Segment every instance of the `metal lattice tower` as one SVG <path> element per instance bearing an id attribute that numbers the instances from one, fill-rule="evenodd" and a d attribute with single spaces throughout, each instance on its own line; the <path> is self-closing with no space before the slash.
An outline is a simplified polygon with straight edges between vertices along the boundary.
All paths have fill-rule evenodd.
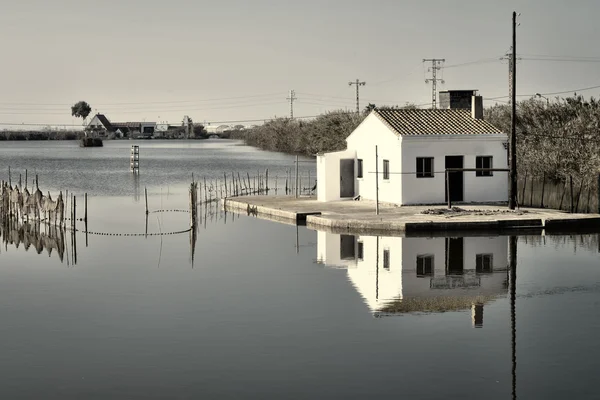
<path id="1" fill-rule="evenodd" d="M 290 101 L 290 119 L 293 119 L 294 117 L 293 102 L 298 98 L 295 96 L 295 92 L 294 90 L 290 90 L 290 93 L 288 98 L 285 98 Z"/>
<path id="2" fill-rule="evenodd" d="M 432 76 L 431 78 L 426 78 L 424 83 L 432 83 L 432 109 L 437 109 L 437 83 L 439 80 L 442 84 L 445 83 L 443 79 L 437 78 L 437 71 L 442 69 L 445 59 L 438 59 L 432 58 L 434 59 L 423 59 L 423 62 L 431 62 L 432 66 L 428 68 L 428 72 L 431 72 Z"/>
<path id="3" fill-rule="evenodd" d="M 356 110 L 357 114 L 360 113 L 359 96 L 359 87 L 362 86 L 366 85 L 366 82 L 362 82 L 358 79 L 355 79 L 357 80 L 353 82 L 349 82 L 349 86 L 356 85 Z"/>

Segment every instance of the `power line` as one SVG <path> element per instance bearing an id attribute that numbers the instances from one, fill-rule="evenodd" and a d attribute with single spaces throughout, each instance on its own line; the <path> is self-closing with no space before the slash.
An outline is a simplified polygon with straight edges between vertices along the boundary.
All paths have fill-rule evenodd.
<path id="1" fill-rule="evenodd" d="M 168 104 L 196 103 L 201 102 L 209 102 L 229 100 L 268 97 L 280 96 L 282 92 L 278 92 L 274 93 L 231 97 L 207 99 L 185 100 L 162 101 L 152 102 L 129 102 L 107 103 L 94 103 L 98 106 L 109 106 L 113 105 L 116 106 L 125 105 Z M 72 104 L 64 103 L 40 103 L 18 102 L 0 102 L 0 105 L 22 105 L 26 106 L 30 105 L 39 106 L 72 106 Z"/>

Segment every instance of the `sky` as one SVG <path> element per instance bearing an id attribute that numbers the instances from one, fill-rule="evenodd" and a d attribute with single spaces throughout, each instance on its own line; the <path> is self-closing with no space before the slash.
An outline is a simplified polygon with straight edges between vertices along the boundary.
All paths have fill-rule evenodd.
<path id="1" fill-rule="evenodd" d="M 381 105 L 423 104 L 426 108 L 431 102 L 431 85 L 424 82 L 430 74 L 423 58 L 443 58 L 445 67 L 437 74 L 445 83 L 438 83 L 438 90 L 475 89 L 486 99 L 508 96 L 508 63 L 499 59 L 510 50 L 512 11 L 519 12 L 517 92 L 522 100 L 538 92 L 553 100 L 555 92 L 566 92 L 600 85 L 600 50 L 595 43 L 600 34 L 600 2 L 593 0 L 502 0 L 415 1 L 411 0 L 295 0 L 168 0 L 0 0 L 0 130 L 12 124 L 81 125 L 81 120 L 71 117 L 70 106 L 81 99 L 90 103 L 94 112 L 104 113 L 112 122 L 151 121 L 180 124 L 185 114 L 197 122 L 253 125 L 261 120 L 290 115 L 289 91 L 295 89 L 294 116 L 307 117 L 334 110 L 355 110 L 357 89 L 347 83 L 358 79 L 367 83 L 360 87 L 360 108 L 370 103 Z M 578 93 L 598 97 L 600 87 Z"/>

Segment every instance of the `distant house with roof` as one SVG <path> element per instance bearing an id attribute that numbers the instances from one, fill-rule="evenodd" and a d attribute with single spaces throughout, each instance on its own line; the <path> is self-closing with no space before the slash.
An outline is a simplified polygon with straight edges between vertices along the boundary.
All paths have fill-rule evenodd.
<path id="1" fill-rule="evenodd" d="M 96 114 L 91 120 L 89 124 L 87 125 L 86 130 L 94 132 L 101 136 L 105 136 L 109 133 L 115 133 L 121 137 L 130 137 L 137 134 L 138 136 L 149 137 L 153 136 L 156 129 L 157 124 L 154 122 L 112 122 L 103 114 Z"/>
<path id="2" fill-rule="evenodd" d="M 507 147 L 508 135 L 483 119 L 483 99 L 473 91 L 440 91 L 440 103 L 445 109 L 409 109 L 373 110 L 346 140 L 347 150 L 322 154 L 317 157 L 318 201 L 329 201 L 357 198 L 375 200 L 378 186 L 379 201 L 404 205 L 427 204 L 440 204 L 446 202 L 448 194 L 453 202 L 505 202 L 508 197 L 508 177 L 506 172 L 490 171 L 458 171 L 449 173 L 449 193 L 447 193 L 446 168 L 461 168 L 506 169 L 508 164 Z"/>

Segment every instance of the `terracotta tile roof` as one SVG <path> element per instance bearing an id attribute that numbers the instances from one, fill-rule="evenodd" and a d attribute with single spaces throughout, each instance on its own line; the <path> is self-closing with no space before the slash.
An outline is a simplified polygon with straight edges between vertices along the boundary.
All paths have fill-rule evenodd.
<path id="1" fill-rule="evenodd" d="M 398 109 L 396 110 L 374 110 L 375 115 L 399 135 L 427 135 L 450 134 L 496 134 L 503 132 L 485 120 L 472 119 L 470 110 L 460 109 Z"/>

